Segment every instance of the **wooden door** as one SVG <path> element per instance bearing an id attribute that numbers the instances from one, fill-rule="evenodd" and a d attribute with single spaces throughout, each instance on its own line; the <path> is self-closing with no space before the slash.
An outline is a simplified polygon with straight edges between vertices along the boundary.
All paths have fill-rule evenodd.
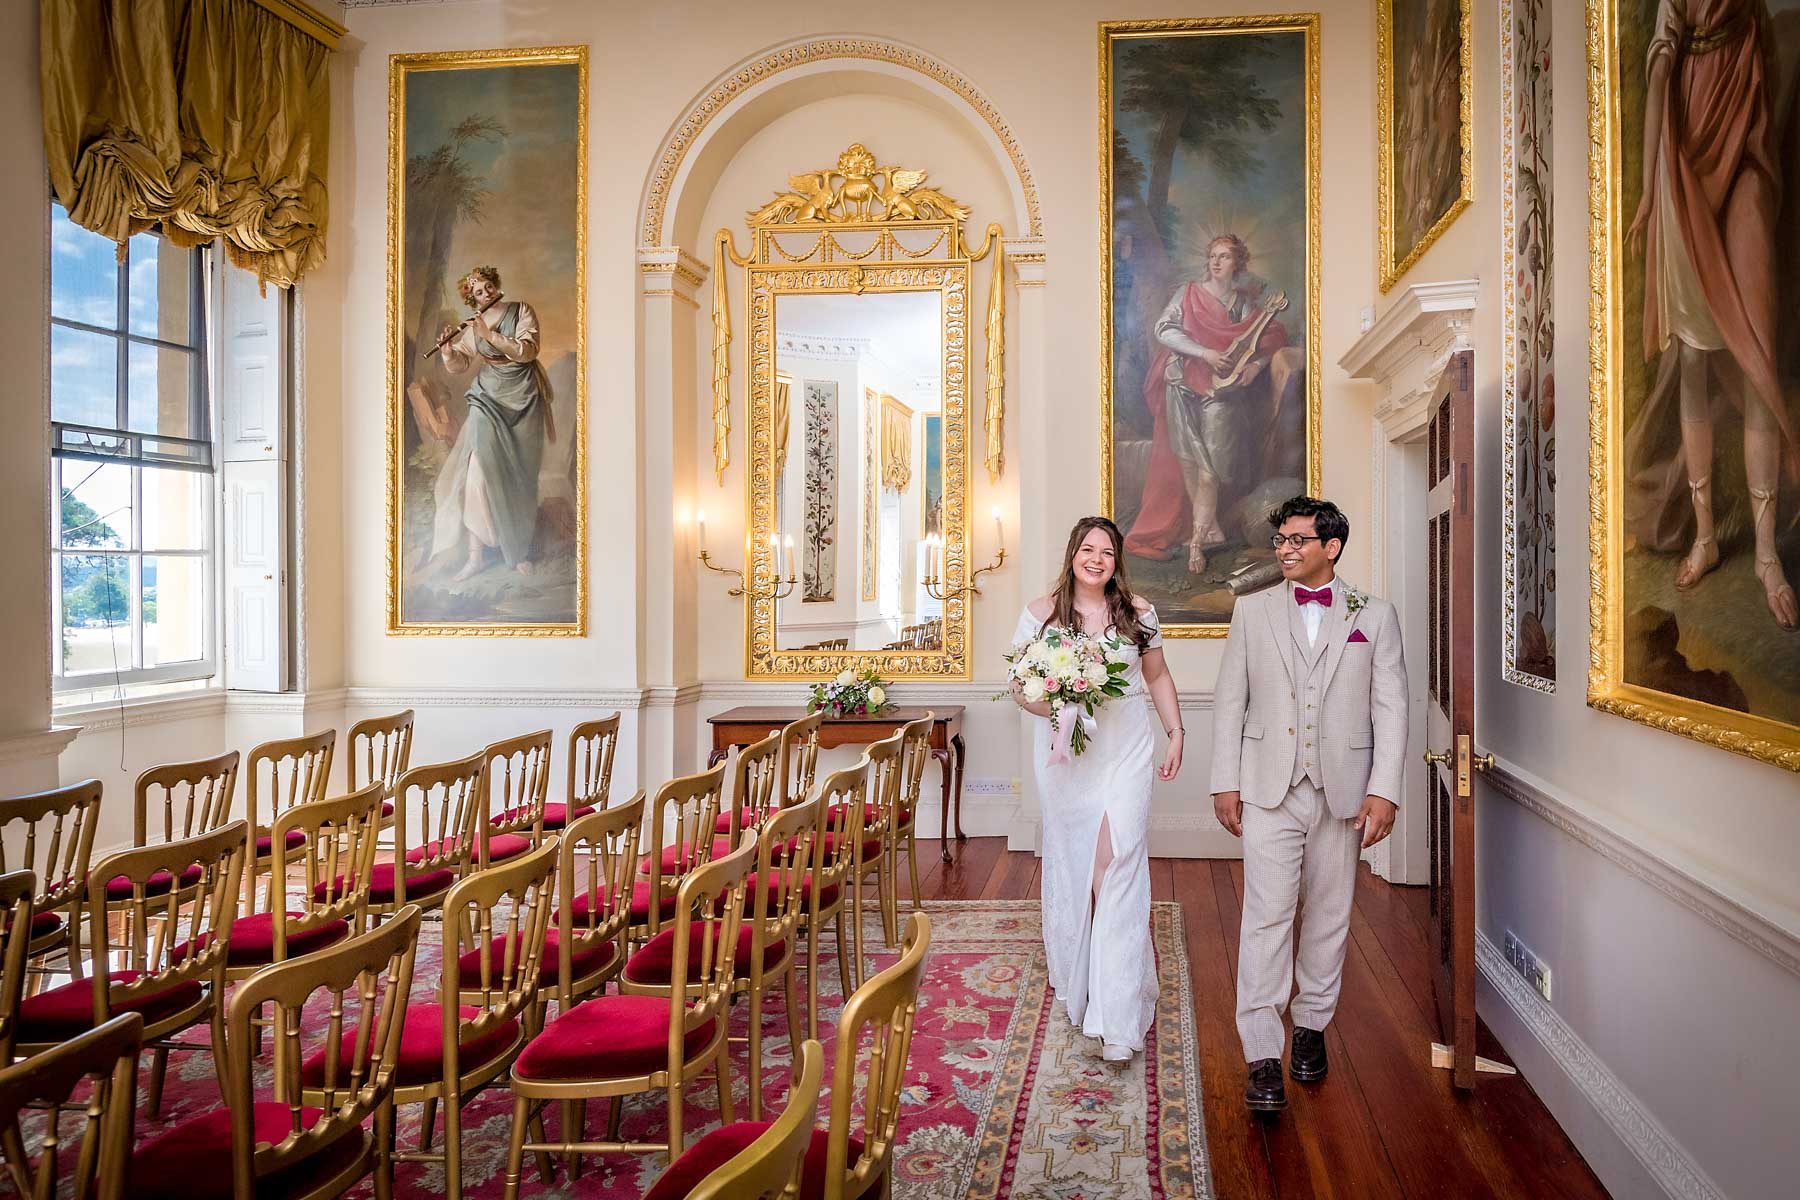
<path id="1" fill-rule="evenodd" d="M 1476 1074 L 1474 828 L 1472 793 L 1474 710 L 1474 588 L 1472 351 L 1453 354 L 1436 388 L 1437 403 L 1429 423 L 1428 502 L 1427 513 L 1429 612 L 1429 693 L 1427 715 L 1431 944 L 1434 989 L 1441 1035 L 1453 1052 L 1453 1079 L 1458 1087 L 1473 1088 Z"/>

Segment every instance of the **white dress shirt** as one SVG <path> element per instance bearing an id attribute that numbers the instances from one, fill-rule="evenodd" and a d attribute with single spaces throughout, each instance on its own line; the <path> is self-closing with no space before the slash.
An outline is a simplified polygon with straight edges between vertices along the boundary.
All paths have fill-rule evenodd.
<path id="1" fill-rule="evenodd" d="M 1327 609 L 1319 604 L 1310 602 L 1299 606 L 1301 616 L 1308 634 L 1309 644 L 1316 644 Z M 1334 608 L 1344 602 L 1334 577 L 1323 586 L 1332 592 L 1332 604 Z M 1297 603 L 1294 599 L 1294 590 L 1298 585 L 1289 580 L 1290 603 Z"/>

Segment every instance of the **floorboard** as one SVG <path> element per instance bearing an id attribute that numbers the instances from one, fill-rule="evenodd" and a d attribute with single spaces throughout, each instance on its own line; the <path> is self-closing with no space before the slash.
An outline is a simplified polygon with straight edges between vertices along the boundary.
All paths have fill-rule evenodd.
<path id="1" fill-rule="evenodd" d="M 1607 1194 L 1523 1077 L 1483 1076 L 1474 1093 L 1459 1092 L 1429 1061 L 1429 1042 L 1437 1038 L 1427 935 L 1429 901 L 1424 889 L 1396 887 L 1360 870 L 1338 1015 L 1327 1033 L 1332 1073 L 1318 1085 L 1288 1084 L 1289 1110 L 1273 1119 L 1250 1116 L 1240 1101 L 1246 1071 L 1235 1026 L 1237 949 L 1243 885 L 1242 863 L 1234 860 L 1151 859 L 1152 898 L 1182 903 L 1204 1090 L 1206 1130 L 1216 1193 L 1221 1199 L 1284 1197 L 1554 1197 L 1582 1200 Z M 1002 837 L 952 842 L 953 863 L 941 864 L 937 840 L 919 841 L 920 891 L 930 899 L 1025 899 L 1037 897 L 1042 864 L 1029 852 L 1006 851 Z M 1479 1030 L 1479 1052 L 1504 1062 L 1505 1054 L 1484 1025 Z"/>

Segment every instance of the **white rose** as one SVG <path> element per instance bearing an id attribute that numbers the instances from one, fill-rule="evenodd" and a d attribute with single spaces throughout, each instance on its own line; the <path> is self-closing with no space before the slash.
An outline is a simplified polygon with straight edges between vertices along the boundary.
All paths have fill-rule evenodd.
<path id="1" fill-rule="evenodd" d="M 1040 702 L 1045 698 L 1046 692 L 1044 679 L 1033 677 L 1024 681 L 1022 688 L 1022 693 L 1026 701 L 1032 703 Z"/>
<path id="2" fill-rule="evenodd" d="M 852 685 L 855 681 L 855 676 L 853 672 L 849 670 L 844 670 L 837 675 L 834 682 L 839 687 L 847 687 Z"/>
<path id="3" fill-rule="evenodd" d="M 872 706 L 879 707 L 885 703 L 885 690 L 879 686 L 871 687 L 868 693 L 868 700 Z"/>
<path id="4" fill-rule="evenodd" d="M 1105 684 L 1108 678 L 1108 672 L 1103 665 L 1091 664 L 1084 669 L 1083 676 L 1091 687 L 1099 687 Z"/>

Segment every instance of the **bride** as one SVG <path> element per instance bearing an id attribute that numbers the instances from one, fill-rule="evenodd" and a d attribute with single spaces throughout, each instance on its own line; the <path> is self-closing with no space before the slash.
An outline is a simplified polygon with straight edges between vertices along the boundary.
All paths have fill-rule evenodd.
<path id="1" fill-rule="evenodd" d="M 1073 1024 L 1102 1043 L 1106 1061 L 1126 1061 L 1143 1048 L 1158 994 L 1149 923 L 1150 886 L 1146 838 L 1152 781 L 1153 736 L 1146 690 L 1170 740 L 1156 775 L 1171 781 L 1181 767 L 1184 737 L 1175 687 L 1165 661 L 1157 618 L 1149 603 L 1134 596 L 1124 570 L 1122 534 L 1110 519 L 1088 516 L 1072 528 L 1055 590 L 1026 606 L 1013 643 L 1030 642 L 1050 626 L 1123 640 L 1129 668 L 1127 693 L 1097 710 L 1098 727 L 1084 752 L 1065 765 L 1049 766 L 1050 721 L 1037 722 L 1034 758 L 1042 818 L 1042 892 L 1043 930 L 1050 981 Z M 1015 682 L 1012 698 L 1022 709 L 1043 719 L 1051 714 L 1047 702 L 1028 703 Z"/>

